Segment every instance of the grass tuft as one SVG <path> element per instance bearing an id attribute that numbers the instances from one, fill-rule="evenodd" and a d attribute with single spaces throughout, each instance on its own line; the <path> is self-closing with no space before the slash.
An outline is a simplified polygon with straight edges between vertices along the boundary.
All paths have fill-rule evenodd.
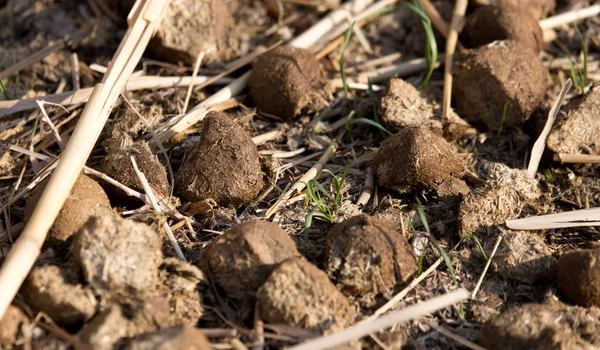
<path id="1" fill-rule="evenodd" d="M 570 66 L 571 77 L 576 88 L 582 95 L 585 91 L 585 88 L 589 85 L 588 74 L 588 52 L 586 44 L 583 36 L 577 24 L 573 21 L 574 28 L 580 40 L 581 45 L 582 49 L 583 59 L 583 68 L 581 69 L 575 66 L 575 62 L 569 56 L 568 58 Z"/>
<path id="2" fill-rule="evenodd" d="M 342 49 L 341 56 L 338 62 L 341 75 L 342 82 L 344 89 L 346 97 L 347 99 L 349 95 L 350 94 L 346 79 L 346 76 L 344 68 L 344 55 L 351 38 L 353 33 L 353 29 L 356 22 L 353 22 L 350 26 L 346 35 L 344 45 Z"/>
<path id="3" fill-rule="evenodd" d="M 341 178 L 339 178 L 332 172 L 326 169 L 322 170 L 316 177 L 307 183 L 307 188 L 306 205 L 307 207 L 310 201 L 316 206 L 318 210 L 307 213 L 305 219 L 304 239 L 305 243 L 308 241 L 308 234 L 312 226 L 312 222 L 314 218 L 319 218 L 332 224 L 333 224 L 336 214 L 342 203 L 342 190 L 344 183 L 349 171 L 349 167 L 345 169 L 345 170 Z M 331 175 L 334 186 L 335 193 L 332 194 L 318 181 L 319 177 L 324 174 Z"/>
<path id="4" fill-rule="evenodd" d="M 405 2 L 405 5 L 412 11 L 419 16 L 426 34 L 426 46 L 425 55 L 427 68 L 425 77 L 419 86 L 419 90 L 423 90 L 427 85 L 435 68 L 436 63 L 438 59 L 438 55 L 437 42 L 436 43 L 434 32 L 431 21 L 425 13 L 417 0 L 413 0 L 413 3 Z"/>

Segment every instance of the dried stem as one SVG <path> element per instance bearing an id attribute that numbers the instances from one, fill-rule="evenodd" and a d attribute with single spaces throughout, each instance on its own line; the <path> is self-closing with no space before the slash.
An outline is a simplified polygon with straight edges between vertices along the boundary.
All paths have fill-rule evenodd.
<path id="1" fill-rule="evenodd" d="M 563 163 L 582 164 L 596 164 L 600 163 L 600 155 L 576 154 L 570 154 L 560 153 L 554 155 L 553 160 L 559 162 Z"/>
<path id="2" fill-rule="evenodd" d="M 476 286 L 471 295 L 471 299 L 474 299 L 483 282 L 485 276 L 488 270 L 490 265 L 491 265 L 492 259 L 496 253 L 499 246 L 502 240 L 502 236 L 498 236 L 494 246 L 490 255 L 487 261 L 483 271 L 478 281 Z"/>

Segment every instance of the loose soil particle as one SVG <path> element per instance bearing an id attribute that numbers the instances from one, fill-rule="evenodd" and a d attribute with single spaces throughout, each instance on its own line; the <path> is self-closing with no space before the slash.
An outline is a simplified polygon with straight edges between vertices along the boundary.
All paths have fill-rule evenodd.
<path id="1" fill-rule="evenodd" d="M 0 321 L 0 347 L 12 348 L 12 346 L 18 338 L 22 329 L 29 324 L 29 319 L 21 309 L 11 304 L 6 311 L 4 315 Z"/>
<path id="2" fill-rule="evenodd" d="M 193 202 L 208 199 L 212 199 L 222 206 L 238 206 L 254 198 L 263 187 L 263 178 L 257 149 L 251 138 L 241 126 L 221 112 L 210 112 L 205 119 L 201 134 L 200 140 L 190 153 L 176 175 L 176 190 L 185 200 Z"/>
<path id="3" fill-rule="evenodd" d="M 436 101 L 429 99 L 420 92 L 411 84 L 399 78 L 393 78 L 389 81 L 385 93 L 381 96 L 379 104 L 379 112 L 381 124 L 391 132 L 395 133 L 407 126 L 425 125 L 433 132 L 439 135 L 443 135 L 447 140 L 452 141 L 460 137 L 470 126 L 451 110 L 447 120 L 442 120 L 441 115 L 441 107 Z"/>
<path id="4" fill-rule="evenodd" d="M 70 237 L 86 223 L 90 217 L 98 215 L 110 215 L 112 212 L 109 200 L 106 194 L 100 185 L 90 178 L 84 175 L 80 175 L 76 181 L 72 189 L 49 232 L 49 237 L 61 241 L 65 241 Z M 27 199 L 25 209 L 24 220 L 28 221 L 32 214 L 49 180 L 47 178 L 35 187 Z"/>
<path id="5" fill-rule="evenodd" d="M 504 5 L 502 6 L 486 6 L 476 9 L 472 14 L 467 17 L 465 25 L 461 33 L 461 41 L 467 48 L 476 48 L 490 43 L 497 40 L 512 40 L 538 53 L 542 49 L 544 44 L 543 37 L 543 32 L 538 23 L 538 21 L 530 11 L 525 10 L 513 5 Z"/>
<path id="6" fill-rule="evenodd" d="M 382 144 L 374 162 L 379 185 L 402 193 L 424 189 L 435 189 L 448 177 L 455 175 L 464 170 L 464 162 L 456 153 L 452 147 L 440 136 L 436 135 L 423 126 L 411 126 L 403 129 L 398 133 L 391 136 Z"/>
<path id="7" fill-rule="evenodd" d="M 351 296 L 362 297 L 373 297 L 379 294 L 390 295 L 396 286 L 407 281 L 417 271 L 416 258 L 406 238 L 387 220 L 368 216 L 363 214 L 349 219 L 334 226 L 327 235 L 325 250 L 325 271 L 343 293 Z"/>
<path id="8" fill-rule="evenodd" d="M 191 326 L 179 326 L 164 329 L 154 333 L 145 334 L 132 338 L 124 345 L 123 349 L 134 350 L 212 350 L 210 343 L 204 334 L 199 330 Z"/>
<path id="9" fill-rule="evenodd" d="M 558 287 L 562 294 L 570 301 L 578 305 L 585 306 L 600 306 L 600 249 L 592 249 L 590 250 L 578 250 L 570 251 L 562 255 L 558 261 L 557 275 Z"/>
<path id="10" fill-rule="evenodd" d="M 344 295 L 329 281 L 327 274 L 308 262 L 300 258 L 290 258 L 277 266 L 257 293 L 257 297 L 263 320 L 270 323 L 282 323 L 290 326 L 303 328 L 320 333 L 329 333 L 341 330 L 353 322 L 355 315 L 354 309 Z"/>
<path id="11" fill-rule="evenodd" d="M 226 295 L 236 301 L 243 315 L 249 311 L 256 298 L 256 292 L 268 277 L 275 265 L 291 257 L 300 256 L 293 240 L 278 226 L 268 221 L 248 221 L 236 226 L 209 244 L 202 253 L 201 257 L 200 266 L 205 273 L 211 276 L 215 283 L 224 290 Z"/>
<path id="12" fill-rule="evenodd" d="M 288 120 L 299 116 L 301 112 L 309 113 L 327 107 L 329 98 L 326 86 L 325 73 L 320 63 L 308 50 L 286 46 L 277 48 L 259 57 L 254 64 L 249 78 L 248 85 L 253 101 L 261 111 Z"/>
<path id="13" fill-rule="evenodd" d="M 547 85 L 547 72 L 542 62 L 535 52 L 525 48 L 512 40 L 494 42 L 478 49 L 468 51 L 457 59 L 453 69 L 454 82 L 453 87 L 453 93 L 458 113 L 470 123 L 493 132 L 502 128 L 520 127 L 539 106 L 543 99 Z M 503 118 L 504 104 L 508 104 L 505 118 Z"/>

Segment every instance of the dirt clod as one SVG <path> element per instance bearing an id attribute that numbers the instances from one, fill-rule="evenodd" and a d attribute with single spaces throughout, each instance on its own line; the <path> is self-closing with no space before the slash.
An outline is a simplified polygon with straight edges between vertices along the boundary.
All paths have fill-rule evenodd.
<path id="1" fill-rule="evenodd" d="M 512 40 L 538 53 L 542 49 L 544 44 L 543 37 L 543 32 L 538 23 L 538 21 L 531 12 L 523 10 L 516 6 L 510 5 L 502 6 L 486 6 L 478 8 L 467 18 L 465 26 L 461 34 L 461 41 L 467 48 L 475 48 L 492 42 L 498 40 Z"/>
<path id="2" fill-rule="evenodd" d="M 585 153 L 600 154 L 600 120 L 598 117 L 600 114 L 600 85 L 593 85 L 590 89 L 583 97 L 575 99 L 570 102 L 564 107 L 558 117 L 548 138 L 547 142 L 548 148 L 557 153 Z"/>
<path id="3" fill-rule="evenodd" d="M 65 241 L 85 224 L 90 217 L 97 215 L 110 215 L 112 212 L 109 200 L 106 194 L 100 185 L 90 178 L 84 175 L 80 175 L 76 181 L 72 189 L 49 232 L 49 237 L 62 241 Z M 49 180 L 45 179 L 35 188 L 27 199 L 24 218 L 27 222 L 32 214 Z"/>
<path id="4" fill-rule="evenodd" d="M 320 63 L 308 50 L 286 46 L 279 47 L 257 59 L 253 66 L 248 82 L 248 86 L 253 100 L 260 110 L 269 114 L 285 119 L 293 119 L 302 112 L 311 112 L 327 107 L 328 92 L 326 92 L 325 73 Z"/>
<path id="5" fill-rule="evenodd" d="M 383 126 L 391 132 L 395 133 L 407 126 L 423 125 L 429 127 L 431 131 L 439 135 L 443 135 L 447 140 L 452 141 L 460 137 L 470 126 L 451 110 L 448 116 L 448 120 L 442 120 L 441 115 L 441 107 L 435 100 L 429 99 L 420 92 L 411 84 L 399 78 L 392 78 L 389 82 L 385 92 L 380 99 L 379 110 L 380 119 Z"/>
<path id="6" fill-rule="evenodd" d="M 178 172 L 176 178 L 176 189 L 186 201 L 195 202 L 206 199 L 212 199 L 222 206 L 237 206 L 254 198 L 263 187 L 263 180 L 257 148 L 243 128 L 224 114 L 217 112 L 210 112 L 205 119 L 199 143 L 193 149 Z"/>
<path id="7" fill-rule="evenodd" d="M 201 301 L 201 297 L 200 290 L 206 283 L 203 273 L 196 267 L 188 263 L 177 258 L 166 258 L 161 266 L 159 271 L 161 294 L 166 296 L 169 302 L 171 309 L 178 321 L 194 325 L 198 322 L 204 311 Z"/>
<path id="8" fill-rule="evenodd" d="M 438 186 L 437 191 L 439 197 L 449 197 L 466 196 L 470 192 L 470 188 L 468 186 L 463 180 L 453 177 L 448 177 Z"/>
<path id="9" fill-rule="evenodd" d="M 265 221 L 249 221 L 236 226 L 209 244 L 202 253 L 200 264 L 202 270 L 213 278 L 216 284 L 224 290 L 227 296 L 238 302 L 238 306 L 244 311 L 251 306 L 255 299 L 256 292 L 266 279 L 277 264 L 290 257 L 300 256 L 294 242 L 287 233 L 275 224 Z"/>
<path id="10" fill-rule="evenodd" d="M 109 216 L 92 217 L 76 235 L 71 249 L 82 269 L 85 280 L 98 292 L 102 291 L 117 294 L 143 293 L 153 289 L 158 281 L 158 268 L 162 261 L 162 235 L 145 224 L 135 222 L 113 215 Z"/>
<path id="11" fill-rule="evenodd" d="M 464 161 L 459 157 L 451 146 L 440 136 L 436 135 L 423 126 L 411 126 L 403 129 L 399 132 L 389 137 L 382 145 L 373 163 L 376 169 L 378 184 L 402 193 L 423 189 L 436 189 L 447 178 L 457 174 L 464 169 Z"/>
<path id="12" fill-rule="evenodd" d="M 558 263 L 557 274 L 558 286 L 562 294 L 570 301 L 578 305 L 587 306 L 600 306 L 600 249 L 593 249 L 589 250 L 578 250 L 570 251 L 564 254 L 559 258 Z"/>
<path id="13" fill-rule="evenodd" d="M 329 280 L 326 274 L 310 263 L 300 258 L 290 258 L 276 267 L 264 284 L 257 292 L 257 297 L 263 319 L 270 323 L 282 323 L 290 326 L 303 328 L 320 333 L 329 333 L 337 331 L 347 326 L 354 320 L 355 312 L 348 300 Z"/>
<path id="14" fill-rule="evenodd" d="M 453 76 L 455 80 L 453 86 L 453 94 L 455 98 L 458 113 L 469 122 L 479 127 L 493 131 L 498 131 L 502 125 L 504 128 L 521 126 L 539 106 L 545 94 L 547 83 L 547 72 L 542 62 L 534 51 L 525 48 L 512 40 L 494 42 L 478 49 L 468 51 L 455 62 Z M 505 103 L 507 105 L 505 117 L 503 112 Z"/>
<path id="15" fill-rule="evenodd" d="M 133 338 L 126 342 L 123 348 L 130 350 L 182 350 L 186 349 L 195 350 L 211 350 L 210 343 L 204 334 L 199 330 L 191 326 L 179 326 L 164 329 L 154 333 L 144 334 Z"/>
<path id="16" fill-rule="evenodd" d="M 488 6 L 496 6 L 500 7 L 511 6 L 516 7 L 522 11 L 528 10 L 537 20 L 543 19 L 556 8 L 556 0 L 474 0 L 475 4 L 479 5 Z"/>
<path id="17" fill-rule="evenodd" d="M 21 309 L 15 306 L 10 305 L 6 311 L 4 315 L 0 320 L 0 347 L 5 347 L 10 348 L 14 344 L 18 337 L 23 327 L 29 324 L 29 319 Z"/>
<path id="18" fill-rule="evenodd" d="M 368 216 L 363 214 L 349 219 L 334 226 L 327 235 L 325 251 L 325 270 L 331 279 L 345 294 L 355 296 L 375 296 L 381 293 L 387 295 L 393 291 L 395 286 L 405 282 L 417 270 L 416 259 L 411 247 L 405 237 L 395 229 L 392 223 L 386 220 Z"/>

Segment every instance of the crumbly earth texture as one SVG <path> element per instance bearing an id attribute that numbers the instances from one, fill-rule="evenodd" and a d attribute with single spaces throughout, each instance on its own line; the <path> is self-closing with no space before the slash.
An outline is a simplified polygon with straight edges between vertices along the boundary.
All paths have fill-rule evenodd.
<path id="1" fill-rule="evenodd" d="M 538 21 L 530 11 L 524 11 L 519 7 L 512 5 L 494 6 L 484 6 L 476 9 L 466 20 L 465 26 L 461 32 L 461 41 L 467 48 L 476 48 L 490 43 L 497 40 L 512 40 L 538 53 L 542 49 L 544 44 L 543 37 L 543 32 L 539 25 Z"/>
<path id="2" fill-rule="evenodd" d="M 6 311 L 4 315 L 0 320 L 0 347 L 4 346 L 7 347 L 11 346 L 14 344 L 23 328 L 29 324 L 29 320 L 25 313 L 19 308 L 11 304 Z"/>
<path id="3" fill-rule="evenodd" d="M 575 250 L 567 252 L 560 257 L 558 261 L 557 276 L 558 286 L 561 293 L 570 301 L 578 305 L 590 307 L 593 306 L 600 306 L 600 249 L 589 249 L 585 250 Z"/>
<path id="4" fill-rule="evenodd" d="M 254 103 L 258 106 L 259 110 L 286 120 L 293 119 L 302 112 L 308 112 L 317 111 L 327 106 L 329 97 L 326 87 L 325 73 L 320 63 L 308 50 L 287 46 L 281 46 L 259 57 L 254 64 L 249 78 L 248 85 Z"/>
<path id="5" fill-rule="evenodd" d="M 440 136 L 433 133 L 425 126 L 411 126 L 403 129 L 399 132 L 389 137 L 382 145 L 374 161 L 374 166 L 376 170 L 378 184 L 401 193 L 424 189 L 435 189 L 447 178 L 457 174 L 464 170 L 464 162 L 450 145 Z"/>
<path id="6" fill-rule="evenodd" d="M 487 5 L 502 7 L 509 6 L 513 6 L 518 8 L 522 11 L 527 10 L 538 20 L 539 20 L 544 18 L 555 9 L 556 5 L 556 0 L 475 0 L 473 1 L 476 5 L 485 6 L 489 6 Z"/>
<path id="7" fill-rule="evenodd" d="M 162 262 L 163 256 L 161 251 L 162 245 L 162 235 L 145 224 L 131 221 L 115 215 L 92 217 L 75 236 L 71 249 L 82 270 L 85 281 L 95 288 L 97 292 L 128 295 L 128 294 L 143 293 L 154 289 L 158 281 L 158 268 Z"/>
<path id="8" fill-rule="evenodd" d="M 98 215 L 110 215 L 112 211 L 109 199 L 101 186 L 89 177 L 81 174 L 76 181 L 71 191 L 53 224 L 49 232 L 49 237 L 61 241 L 65 241 L 70 237 L 86 223 L 90 217 Z M 33 190 L 27 199 L 26 203 L 24 220 L 28 221 L 32 214 L 50 178 L 46 178 L 37 186 Z"/>
<path id="9" fill-rule="evenodd" d="M 353 322 L 355 315 L 354 309 L 346 298 L 328 279 L 327 274 L 308 262 L 300 258 L 290 258 L 276 267 L 257 293 L 258 302 L 263 320 L 270 323 L 282 323 L 290 326 L 304 328 L 319 333 L 329 333 L 341 330 Z"/>
<path id="10" fill-rule="evenodd" d="M 202 253 L 200 263 L 202 270 L 211 277 L 218 286 L 223 289 L 226 295 L 236 301 L 242 312 L 248 312 L 255 300 L 257 290 L 262 285 L 276 265 L 288 258 L 300 255 L 293 240 L 279 226 L 267 221 L 248 221 L 236 226 L 209 244 Z"/>
<path id="11" fill-rule="evenodd" d="M 192 326 L 196 324 L 202 316 L 204 311 L 201 300 L 201 292 L 206 289 L 207 283 L 203 274 L 198 268 L 191 264 L 178 258 L 165 258 L 159 270 L 160 286 L 160 294 L 166 296 L 172 311 L 179 322 L 184 322 Z"/>
<path id="12" fill-rule="evenodd" d="M 477 49 L 468 51 L 456 60 L 453 70 L 453 96 L 456 102 L 456 109 L 459 115 L 475 126 L 494 132 L 501 128 L 520 127 L 539 106 L 545 94 L 547 83 L 547 72 L 542 62 L 534 51 L 523 47 L 514 41 L 497 41 Z M 504 114 L 504 107 L 506 103 L 506 114 Z"/>
<path id="13" fill-rule="evenodd" d="M 176 175 L 176 191 L 187 201 L 195 202 L 206 199 L 212 199 L 222 206 L 238 206 L 254 198 L 263 187 L 263 176 L 257 149 L 251 138 L 241 126 L 221 112 L 210 112 L 204 120 L 200 140 L 190 153 Z"/>
<path id="14" fill-rule="evenodd" d="M 445 139 L 452 141 L 460 137 L 470 126 L 455 113 L 451 110 L 446 121 L 441 118 L 441 107 L 434 99 L 429 99 L 420 92 L 411 84 L 399 78 L 392 78 L 389 82 L 386 90 L 379 100 L 379 113 L 381 124 L 391 132 L 395 133 L 407 126 L 423 125 L 429 127 L 431 131 L 439 135 L 443 135 Z"/>
<path id="15" fill-rule="evenodd" d="M 362 214 L 337 224 L 328 232 L 325 250 L 325 270 L 331 279 L 344 294 L 357 297 L 372 297 L 378 294 L 390 295 L 396 286 L 407 281 L 417 270 L 416 258 L 406 238 L 389 221 Z"/>
<path id="16" fill-rule="evenodd" d="M 208 350 L 212 349 L 210 343 L 204 334 L 199 330 L 191 326 L 178 326 L 160 330 L 157 332 L 140 335 L 128 340 L 123 347 L 123 349 L 134 350 L 151 350 L 155 349 L 159 350 L 178 349 L 201 350 Z"/>
<path id="17" fill-rule="evenodd" d="M 557 153 L 583 153 L 600 154 L 600 118 L 600 85 L 596 84 L 591 86 L 589 91 L 583 96 L 573 100 L 563 107 L 547 139 L 547 145 L 550 150 Z"/>

